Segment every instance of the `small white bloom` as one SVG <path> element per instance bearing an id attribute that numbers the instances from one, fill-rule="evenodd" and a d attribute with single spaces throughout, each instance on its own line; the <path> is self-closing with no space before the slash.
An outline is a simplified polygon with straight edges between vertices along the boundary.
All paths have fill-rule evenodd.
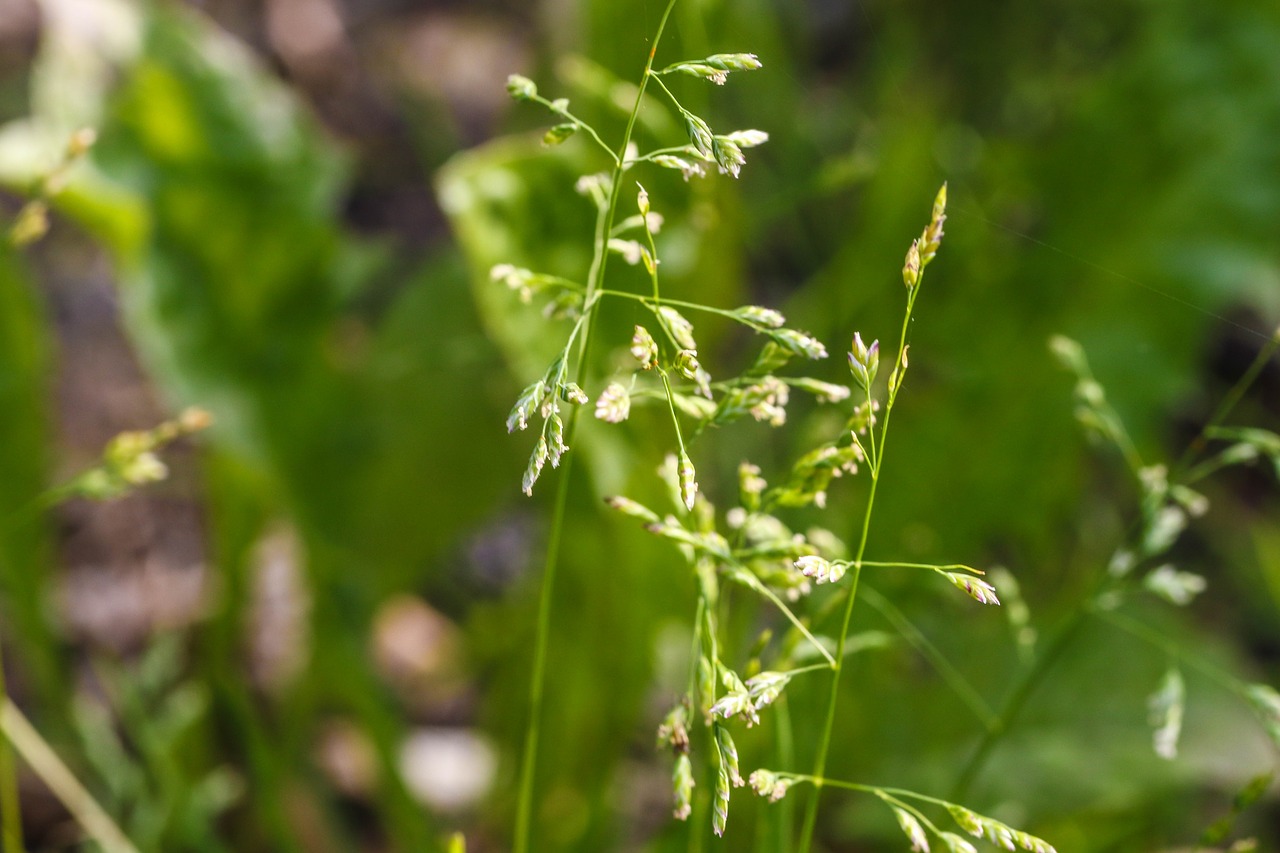
<path id="1" fill-rule="evenodd" d="M 696 473 L 692 461 L 682 449 L 679 456 L 679 465 L 677 470 L 680 496 L 681 501 L 688 511 L 693 509 L 698 486 L 696 480 Z"/>
<path id="2" fill-rule="evenodd" d="M 601 394 L 596 403 L 595 418 L 611 423 L 619 423 L 628 418 L 630 409 L 630 397 L 627 388 L 617 382 L 609 384 Z"/>
<path id="3" fill-rule="evenodd" d="M 756 147 L 768 141 L 770 135 L 766 132 L 757 130 L 740 130 L 728 134 L 727 138 L 731 140 L 741 148 L 745 148 Z"/>
<path id="4" fill-rule="evenodd" d="M 982 604 L 990 604 L 999 605 L 1000 603 L 993 585 L 977 577 L 961 572 L 945 572 L 943 573 L 952 584 L 962 590 L 972 598 Z"/>
<path id="5" fill-rule="evenodd" d="M 846 566 L 842 563 L 829 561 L 818 555 L 806 555 L 795 560 L 793 564 L 804 576 L 812 578 L 817 583 L 830 583 L 838 581 L 843 577 L 846 571 Z"/>
<path id="6" fill-rule="evenodd" d="M 769 770 L 760 769 L 753 772 L 747 781 L 757 795 L 768 798 L 769 802 L 776 802 L 782 799 L 796 780 L 783 777 Z"/>
<path id="7" fill-rule="evenodd" d="M 614 238 L 608 241 L 608 248 L 621 255 L 626 263 L 633 266 L 641 262 L 646 252 L 643 246 L 637 241 Z"/>
<path id="8" fill-rule="evenodd" d="M 1202 576 L 1193 573 L 1177 571 L 1172 565 L 1166 564 L 1155 569 L 1143 579 L 1143 584 L 1147 589 L 1175 605 L 1184 606 L 1207 588 L 1207 583 Z"/>
<path id="9" fill-rule="evenodd" d="M 893 810 L 902 830 L 910 842 L 913 853 L 930 853 L 930 846 L 923 828 L 913 814 L 899 807 L 894 807 Z"/>
<path id="10" fill-rule="evenodd" d="M 630 347 L 630 353 L 640 364 L 643 369 L 651 369 L 656 363 L 658 355 L 658 349 L 657 344 L 650 333 L 642 326 L 636 325 Z"/>

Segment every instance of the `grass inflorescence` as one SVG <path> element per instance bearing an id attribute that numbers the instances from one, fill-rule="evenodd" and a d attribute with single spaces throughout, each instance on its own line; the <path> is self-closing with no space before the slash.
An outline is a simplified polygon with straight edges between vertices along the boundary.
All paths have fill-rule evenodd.
<path id="1" fill-rule="evenodd" d="M 855 333 L 848 353 L 849 385 L 789 372 L 790 365 L 827 358 L 825 343 L 788 323 L 781 311 L 761 305 L 727 307 L 667 298 L 663 293 L 658 233 L 664 220 L 641 181 L 645 170 L 672 169 L 693 180 L 714 171 L 738 179 L 748 159 L 744 151 L 766 142 L 769 135 L 756 129 L 717 134 L 709 120 L 688 110 L 663 80 L 667 75 L 689 75 L 722 85 L 730 74 L 763 67 L 752 53 L 731 53 L 674 62 L 656 71 L 653 62 L 672 2 L 659 25 L 625 133 L 615 144 L 571 111 L 568 100 L 545 98 L 531 79 L 511 76 L 507 90 L 514 99 L 546 107 L 558 121 L 544 134 L 543 145 L 557 145 L 582 132 L 606 159 L 606 171 L 580 178 L 576 189 L 594 205 L 596 217 L 590 264 L 582 281 L 502 263 L 490 274 L 524 301 L 543 300 L 547 316 L 570 324 L 556 357 L 519 395 L 507 420 L 508 431 L 537 431 L 520 489 L 530 495 L 549 469 L 561 469 L 542 587 L 514 843 L 516 851 L 531 849 L 534 776 L 543 703 L 549 609 L 559 554 L 570 452 L 584 407 L 606 425 L 627 422 L 635 406 L 656 405 L 669 416 L 670 451 L 659 470 L 674 500 L 664 511 L 622 494 L 606 497 L 606 505 L 672 545 L 695 579 L 696 597 L 691 623 L 692 649 L 686 692 L 674 704 L 659 730 L 659 746 L 672 754 L 672 813 L 680 821 L 692 817 L 698 778 L 711 785 L 710 822 L 716 836 L 727 831 L 733 791 L 751 774 L 756 792 L 773 799 L 800 776 L 743 771 L 733 731 L 758 725 L 794 679 L 830 677 L 829 704 L 823 721 L 795 729 L 817 733 L 816 764 L 806 780 L 822 780 L 862 568 L 930 571 L 982 604 L 999 604 L 995 588 L 972 566 L 864 561 L 892 413 L 908 372 L 911 318 L 927 269 L 942 246 L 947 188 L 940 189 L 923 231 L 907 250 L 902 271 L 906 302 L 897 346 L 881 369 L 880 344 Z M 758 464 L 741 462 L 731 506 L 721 512 L 701 483 L 697 445 L 708 429 L 746 418 L 781 428 L 794 390 L 845 410 L 845 428 L 798 458 L 769 482 Z M 835 479 L 858 474 L 870 479 L 859 539 L 851 551 L 828 530 L 793 531 L 781 516 L 800 507 L 823 507 Z M 597 378 L 590 347 L 598 313 L 608 302 L 631 302 L 649 316 L 623 344 L 633 361 L 626 373 Z M 738 660 L 723 638 L 730 600 L 726 588 L 742 589 L 776 611 L 787 632 L 778 644 L 763 636 L 749 660 Z M 763 343 L 753 362 L 736 376 L 725 376 L 708 364 L 696 321 L 703 314 L 728 319 L 755 334 Z M 664 96 L 686 131 L 687 140 L 646 152 L 634 148 L 631 132 L 640 103 L 651 84 Z M 815 585 L 841 585 L 844 617 L 833 639 L 813 634 L 813 616 L 796 613 Z M 649 286 L 640 292 L 611 286 L 606 274 L 612 257 L 642 269 Z M 812 842 L 819 798 L 813 796 L 798 834 L 797 849 L 807 850 Z M 894 806 L 908 836 L 924 831 L 909 807 Z"/>

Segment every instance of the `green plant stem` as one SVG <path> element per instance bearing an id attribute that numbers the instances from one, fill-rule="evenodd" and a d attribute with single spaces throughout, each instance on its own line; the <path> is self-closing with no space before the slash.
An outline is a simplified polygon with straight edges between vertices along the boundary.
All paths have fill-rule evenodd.
<path id="1" fill-rule="evenodd" d="M 788 699 L 784 691 L 775 704 L 775 713 L 777 718 L 775 751 L 780 766 L 792 766 L 794 762 L 794 736 Z M 775 848 L 778 853 L 789 853 L 791 840 L 794 836 L 795 809 L 793 800 L 783 799 L 778 817 L 778 827 L 775 839 Z"/>
<path id="2" fill-rule="evenodd" d="M 7 737 L 0 737 L 0 850 L 17 853 L 23 851 L 23 845 L 20 806 L 15 768 Z M 9 702 L 1 653 L 0 656 L 0 707 L 6 706 Z"/>
<path id="3" fill-rule="evenodd" d="M 569 453 L 561 466 L 544 564 L 545 568 L 540 589 L 533 666 L 530 683 L 529 716 L 526 727 L 519 786 L 514 844 L 514 853 L 527 853 L 532 822 L 533 798 L 545 687 L 547 651 L 549 639 L 553 597 L 572 471 L 575 457 Z M 572 331 L 567 349 L 580 330 L 585 329 L 580 345 L 577 381 L 580 386 L 585 378 L 587 356 L 594 327 L 590 321 L 595 301 L 590 288 L 584 303 L 584 312 Z M 607 233 L 609 217 L 607 213 L 598 218 L 596 239 L 597 251 L 593 259 L 592 280 L 603 275 L 604 266 L 601 233 Z M 575 406 L 570 410 L 566 431 L 566 441 L 571 447 L 575 442 L 579 407 Z"/>
<path id="4" fill-rule="evenodd" d="M 45 783 L 90 837 L 109 853 L 139 853 L 136 848 L 77 779 L 12 702 L 6 699 L 0 707 L 0 729 L 14 745 L 32 769 Z"/>
<path id="5" fill-rule="evenodd" d="M 661 304 L 722 316 L 736 321 L 751 328 L 755 328 L 752 323 L 744 321 L 733 310 L 676 299 L 662 298 Z M 659 302 L 657 295 L 649 296 L 637 293 L 607 289 L 602 289 L 598 292 L 603 296 L 607 296 L 635 300 L 646 304 Z"/>
<path id="6" fill-rule="evenodd" d="M 528 844 L 532 812 L 533 791 L 542 713 L 551 607 L 562 532 L 574 456 L 570 455 L 565 458 L 558 484 L 546 555 L 545 569 L 540 592 L 533 667 L 530 689 L 530 713 L 525 735 L 518 801 L 514 847 L 515 853 L 524 853 L 529 849 Z M 572 435 L 575 419 L 571 419 L 568 431 Z"/>
<path id="7" fill-rule="evenodd" d="M 878 445 L 873 445 L 875 452 L 875 464 L 871 466 L 871 483 L 863 516 L 858 545 L 850 574 L 850 585 L 838 640 L 825 719 L 812 776 L 819 779 L 823 776 L 836 716 L 840 683 L 845 657 L 845 650 L 860 578 L 863 558 L 869 537 L 870 526 L 887 440 L 888 427 L 897 391 L 904 374 L 898 374 L 898 384 L 890 389 L 885 409 Z M 821 789 L 819 784 L 807 804 L 798 851 L 809 853 L 815 829 Z M 920 281 L 910 292 L 901 330 L 898 352 L 895 358 L 895 371 L 900 371 L 915 299 L 920 289 Z"/>
<path id="8" fill-rule="evenodd" d="M 962 571 L 977 575 L 984 575 L 985 572 L 963 564 L 939 564 L 904 562 L 882 561 L 871 561 L 865 560 L 860 564 L 864 567 L 891 568 L 910 568 L 925 569 L 935 571 Z M 838 564 L 845 561 L 835 560 L 832 564 Z"/>
<path id="9" fill-rule="evenodd" d="M 732 579 L 742 584 L 768 600 L 775 605 L 809 643 L 827 660 L 827 664 L 821 665 L 817 668 L 832 669 L 837 669 L 837 662 L 804 624 L 776 594 L 739 564 L 731 562 L 739 571 Z"/>
<path id="10" fill-rule="evenodd" d="M 912 815 L 925 827 L 935 835 L 941 835 L 941 830 L 921 810 L 907 802 L 882 790 L 877 792 L 877 796 L 884 802 L 892 807 L 908 812 Z"/>
<path id="11" fill-rule="evenodd" d="M 611 159 L 616 165 L 618 161 L 618 156 L 599 136 L 594 128 L 574 115 L 568 109 L 557 107 L 555 103 L 539 95 L 535 95 L 529 99 L 544 106 L 553 113 L 569 120 L 572 124 L 588 133 L 594 141 Z"/>
<path id="12" fill-rule="evenodd" d="M 817 788 L 828 787 L 870 794 L 880 797 L 908 799 L 940 806 L 945 808 L 954 804 L 950 801 L 904 789 L 878 786 L 828 778 L 816 775 L 781 772 L 775 775 L 799 782 L 809 783 Z"/>
<path id="13" fill-rule="evenodd" d="M 687 450 L 684 443 L 675 406 L 673 393 L 667 372 L 659 366 L 657 369 L 663 384 L 665 397 L 667 402 L 679 449 L 682 454 L 687 454 Z"/>
<path id="14" fill-rule="evenodd" d="M 869 522 L 874 502 L 878 478 L 873 476 L 859 544 L 858 556 L 850 573 L 850 586 L 838 641 L 827 706 L 827 711 L 814 766 L 813 777 L 823 777 L 836 715 L 840 679 L 843 669 L 845 648 L 861 571 L 860 559 L 869 533 Z M 803 822 L 799 851 L 807 853 L 811 848 L 820 797 L 821 784 L 815 784 L 816 789 L 808 801 Z"/>
<path id="15" fill-rule="evenodd" d="M 692 145 L 684 145 L 655 149 L 650 151 L 645 154 L 638 157 L 633 162 L 652 162 L 656 157 L 663 156 L 691 156 Z"/>
<path id="16" fill-rule="evenodd" d="M 547 649 L 550 630 L 550 615 L 574 456 L 570 454 L 565 458 L 559 480 L 545 562 L 535 635 L 534 659 L 530 685 L 530 706 L 521 765 L 513 853 L 525 853 L 529 850 L 534 788 L 545 686 Z M 613 226 L 624 171 L 626 150 L 630 143 L 659 42 L 676 0 L 669 0 L 652 42 L 634 104 L 615 158 L 609 200 L 595 237 L 596 248 L 584 302 L 584 315 L 594 312 L 598 291 L 602 289 L 608 257 L 607 240 Z M 584 383 L 594 324 L 587 320 L 585 333 L 580 344 L 577 376 L 579 386 Z M 566 442 L 571 446 L 575 442 L 578 406 L 571 410 L 566 430 Z"/>
<path id="17" fill-rule="evenodd" d="M 668 97 L 678 112 L 685 118 L 691 117 L 693 114 L 683 107 L 683 106 L 658 75 L 654 75 L 653 79 L 656 83 Z"/>

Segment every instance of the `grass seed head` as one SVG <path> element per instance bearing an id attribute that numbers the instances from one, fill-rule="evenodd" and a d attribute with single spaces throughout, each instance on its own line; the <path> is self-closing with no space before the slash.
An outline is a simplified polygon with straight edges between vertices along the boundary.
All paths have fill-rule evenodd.
<path id="1" fill-rule="evenodd" d="M 537 88 L 535 83 L 528 78 L 517 74 L 513 74 L 508 77 L 506 86 L 507 92 L 514 100 L 521 101 L 533 99 L 537 96 Z"/>

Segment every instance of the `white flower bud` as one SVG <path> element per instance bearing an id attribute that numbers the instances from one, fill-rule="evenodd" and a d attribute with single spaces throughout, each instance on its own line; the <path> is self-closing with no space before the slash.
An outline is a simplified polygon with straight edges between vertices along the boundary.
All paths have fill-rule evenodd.
<path id="1" fill-rule="evenodd" d="M 987 582 L 970 574 L 959 572 L 943 572 L 944 576 L 955 586 L 980 603 L 1000 605 L 994 586 Z"/>
<path id="2" fill-rule="evenodd" d="M 508 77 L 506 87 L 509 95 L 516 100 L 528 100 L 537 96 L 537 88 L 535 83 L 531 80 L 521 75 L 513 74 Z"/>
<path id="3" fill-rule="evenodd" d="M 628 417 L 630 409 L 630 396 L 626 387 L 616 382 L 609 384 L 601 394 L 596 403 L 595 417 L 609 423 L 620 423 Z"/>
<path id="4" fill-rule="evenodd" d="M 692 510 L 698 488 L 696 481 L 696 474 L 692 461 L 683 449 L 679 453 L 678 476 L 679 488 L 681 501 L 688 510 Z"/>
<path id="5" fill-rule="evenodd" d="M 642 326 L 636 325 L 630 347 L 630 353 L 640 364 L 643 369 L 651 369 L 656 363 L 658 355 L 658 347 L 651 334 Z"/>
<path id="6" fill-rule="evenodd" d="M 795 560 L 793 565 L 803 575 L 813 579 L 817 584 L 838 582 L 844 575 L 847 569 L 847 564 L 839 561 L 833 562 L 817 555 L 806 555 Z"/>

